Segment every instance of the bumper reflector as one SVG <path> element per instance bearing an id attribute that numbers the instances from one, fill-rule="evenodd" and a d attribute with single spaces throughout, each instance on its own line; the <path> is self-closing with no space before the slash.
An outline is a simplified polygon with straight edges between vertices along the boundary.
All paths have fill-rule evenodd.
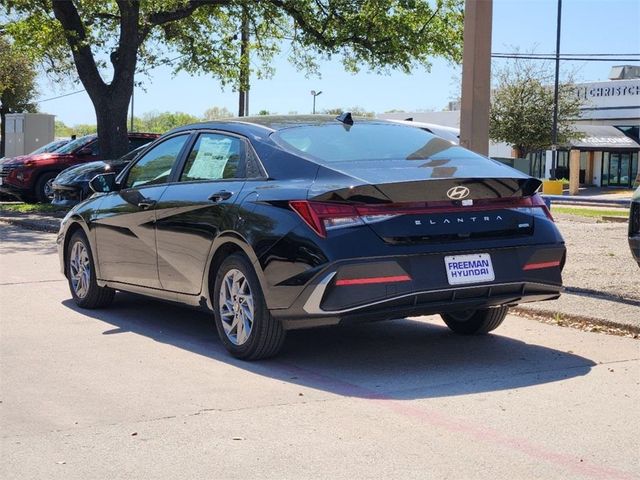
<path id="1" fill-rule="evenodd" d="M 541 262 L 537 263 L 531 263 L 524 265 L 523 270 L 527 271 L 528 270 L 533 270 L 557 267 L 560 265 L 560 260 L 556 260 L 558 261 Z"/>
<path id="2" fill-rule="evenodd" d="M 343 279 L 337 280 L 335 284 L 337 286 L 360 285 L 372 284 L 389 283 L 411 281 L 411 277 L 407 275 L 398 275 L 396 276 L 370 277 L 365 278 Z"/>

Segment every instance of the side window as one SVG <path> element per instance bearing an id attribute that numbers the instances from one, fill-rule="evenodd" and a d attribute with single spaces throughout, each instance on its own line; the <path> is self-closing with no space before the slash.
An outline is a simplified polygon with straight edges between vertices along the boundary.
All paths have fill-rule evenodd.
<path id="1" fill-rule="evenodd" d="M 216 133 L 203 133 L 198 138 L 190 153 L 180 178 L 181 182 L 204 180 L 214 180 L 240 178 L 244 177 L 244 144 L 239 138 Z"/>
<path id="2" fill-rule="evenodd" d="M 99 142 L 96 140 L 88 146 L 91 150 L 91 155 L 95 156 L 99 155 Z"/>
<path id="3" fill-rule="evenodd" d="M 170 175 L 172 167 L 189 136 L 190 135 L 186 134 L 170 138 L 157 145 L 147 152 L 130 170 L 126 181 L 125 188 L 139 187 L 144 185 L 159 184 L 166 183 Z"/>

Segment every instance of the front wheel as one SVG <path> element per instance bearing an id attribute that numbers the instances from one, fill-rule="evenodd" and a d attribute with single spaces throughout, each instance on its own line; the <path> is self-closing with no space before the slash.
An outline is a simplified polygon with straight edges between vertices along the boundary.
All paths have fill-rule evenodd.
<path id="1" fill-rule="evenodd" d="M 243 255 L 235 254 L 228 257 L 222 264 L 217 273 L 212 294 L 212 300 L 215 306 L 214 311 L 216 327 L 220 338 L 226 349 L 235 357 L 247 360 L 256 360 L 276 355 L 283 345 L 285 333 L 281 323 L 272 317 L 266 305 L 262 291 L 256 274 L 251 264 Z"/>
<path id="2" fill-rule="evenodd" d="M 89 243 L 83 232 L 77 231 L 72 236 L 69 242 L 66 256 L 67 268 L 67 275 L 70 289 L 74 300 L 77 305 L 83 308 L 93 309 L 106 307 L 111 303 L 114 297 L 115 293 L 114 289 L 98 286 L 96 279 L 95 266 Z"/>
<path id="3" fill-rule="evenodd" d="M 34 196 L 36 200 L 40 203 L 50 203 L 53 199 L 54 194 L 53 187 L 53 182 L 57 175 L 56 171 L 43 174 L 39 177 L 35 185 Z"/>
<path id="4" fill-rule="evenodd" d="M 441 314 L 441 316 L 448 327 L 456 333 L 466 335 L 476 335 L 485 334 L 497 328 L 504 320 L 508 312 L 509 306 L 501 306 L 494 308 L 471 310 Z"/>

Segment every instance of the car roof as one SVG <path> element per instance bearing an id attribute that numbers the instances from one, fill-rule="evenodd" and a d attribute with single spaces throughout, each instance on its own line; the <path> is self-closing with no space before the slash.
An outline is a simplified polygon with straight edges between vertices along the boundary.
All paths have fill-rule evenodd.
<path id="1" fill-rule="evenodd" d="M 265 137 L 275 131 L 293 127 L 319 125 L 335 124 L 339 123 L 335 115 L 279 115 L 257 116 L 237 117 L 197 123 L 187 125 L 173 129 L 172 133 L 189 130 L 194 130 L 217 129 L 233 131 L 244 134 L 251 134 Z M 360 117 L 354 117 L 354 122 L 376 124 L 390 124 L 393 123 L 385 120 Z"/>

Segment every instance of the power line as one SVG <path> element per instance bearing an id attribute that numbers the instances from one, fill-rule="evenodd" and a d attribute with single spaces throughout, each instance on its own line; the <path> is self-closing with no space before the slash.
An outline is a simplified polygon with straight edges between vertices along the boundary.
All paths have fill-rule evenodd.
<path id="1" fill-rule="evenodd" d="M 640 57 L 640 53 L 565 53 L 561 55 L 570 57 L 574 56 L 585 57 L 604 57 L 611 56 L 609 57 L 622 56 L 636 56 Z M 517 52 L 506 53 L 502 52 L 493 52 L 492 55 L 518 55 L 541 56 L 553 56 L 553 53 L 526 53 L 522 54 Z"/>
<path id="2" fill-rule="evenodd" d="M 563 55 L 560 55 L 560 60 L 567 61 L 604 62 L 635 62 L 640 60 L 640 57 L 632 58 L 633 57 L 623 58 L 618 57 L 614 58 L 609 57 L 605 58 L 581 57 L 575 57 Z M 551 55 L 545 56 L 527 55 L 491 54 L 492 58 L 513 59 L 549 60 L 554 60 L 557 58 Z"/>
<path id="3" fill-rule="evenodd" d="M 49 98 L 41 100 L 36 100 L 37 103 L 41 103 L 54 100 L 65 97 L 85 92 L 87 90 L 83 89 L 72 92 Z"/>
<path id="4" fill-rule="evenodd" d="M 147 69 L 140 70 L 135 73 L 140 73 L 146 71 L 152 70 L 159 67 L 172 64 L 188 55 L 184 54 L 177 57 L 163 61 L 156 65 Z M 75 91 L 41 100 L 36 100 L 36 103 L 42 103 L 54 100 L 81 93 L 86 92 L 86 89 L 82 89 Z"/>

